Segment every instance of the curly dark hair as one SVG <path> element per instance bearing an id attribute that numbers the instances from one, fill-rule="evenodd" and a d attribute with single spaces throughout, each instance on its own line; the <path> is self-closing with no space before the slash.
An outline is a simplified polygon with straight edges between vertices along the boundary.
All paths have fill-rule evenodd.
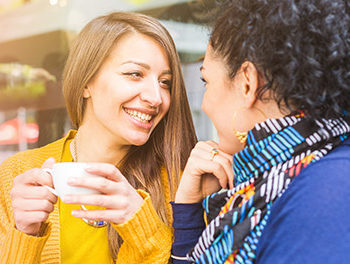
<path id="1" fill-rule="evenodd" d="M 312 118 L 325 118 L 341 116 L 349 112 L 350 100 L 350 29 L 349 0 L 231 0 L 225 11 L 218 19 L 211 34 L 210 43 L 216 56 L 223 58 L 229 70 L 229 74 L 232 79 L 244 61 L 251 61 L 266 80 L 266 84 L 258 89 L 257 96 L 261 100 L 265 91 L 270 90 L 278 104 L 285 103 L 290 110 L 303 110 Z"/>

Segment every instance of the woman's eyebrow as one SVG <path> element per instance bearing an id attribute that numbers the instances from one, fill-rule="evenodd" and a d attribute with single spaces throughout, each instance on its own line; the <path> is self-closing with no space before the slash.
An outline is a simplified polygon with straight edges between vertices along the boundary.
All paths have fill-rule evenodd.
<path id="1" fill-rule="evenodd" d="M 151 66 L 145 63 L 140 62 L 132 60 L 127 60 L 129 61 L 126 61 L 120 64 L 122 65 L 132 63 L 130 64 L 135 64 L 140 66 L 148 70 L 152 69 L 151 68 Z M 172 73 L 170 69 L 168 69 L 163 71 L 162 70 L 162 74 L 169 74 L 171 75 Z"/>
<path id="2" fill-rule="evenodd" d="M 123 62 L 121 65 L 132 63 L 132 64 L 136 64 L 140 66 L 149 70 L 151 67 L 147 64 L 141 62 L 130 60 Z"/>
<path id="3" fill-rule="evenodd" d="M 171 70 L 168 69 L 161 72 L 163 73 L 160 74 L 164 75 L 162 74 L 167 74 L 172 75 L 172 74 Z"/>

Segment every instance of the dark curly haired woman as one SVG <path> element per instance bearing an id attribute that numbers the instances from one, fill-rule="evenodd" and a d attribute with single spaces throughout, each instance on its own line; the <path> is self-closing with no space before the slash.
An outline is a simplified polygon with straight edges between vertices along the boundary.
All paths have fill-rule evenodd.
<path id="1" fill-rule="evenodd" d="M 218 19 L 212 33 L 201 71 L 206 89 L 202 107 L 211 119 L 218 132 L 219 144 L 212 141 L 199 142 L 192 151 L 184 171 L 173 205 L 175 239 L 172 251 L 173 263 L 263 263 L 348 263 L 350 259 L 349 236 L 350 198 L 349 194 L 350 180 L 348 176 L 350 169 L 350 27 L 349 1 L 344 0 L 233 0 Z M 206 224 L 204 224 L 202 206 L 204 207 Z"/>

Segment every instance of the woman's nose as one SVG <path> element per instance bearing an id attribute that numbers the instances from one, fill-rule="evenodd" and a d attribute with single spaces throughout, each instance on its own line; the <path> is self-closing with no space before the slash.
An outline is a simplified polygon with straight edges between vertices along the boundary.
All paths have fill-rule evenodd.
<path id="1" fill-rule="evenodd" d="M 153 80 L 146 84 L 140 95 L 141 99 L 141 100 L 146 102 L 152 106 L 155 107 L 159 106 L 162 102 L 161 92 L 161 88 L 158 80 Z"/>

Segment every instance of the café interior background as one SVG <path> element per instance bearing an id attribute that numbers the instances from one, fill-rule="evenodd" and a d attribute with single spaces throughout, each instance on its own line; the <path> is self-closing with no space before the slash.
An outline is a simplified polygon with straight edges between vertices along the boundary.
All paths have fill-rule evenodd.
<path id="1" fill-rule="evenodd" d="M 142 13 L 158 18 L 169 31 L 174 39 L 180 56 L 187 91 L 197 135 L 199 140 L 217 139 L 215 131 L 209 119 L 201 110 L 201 104 L 204 88 L 200 78 L 199 68 L 208 42 L 210 23 L 215 15 L 217 7 L 215 0 L 199 0 L 195 1 L 181 0 L 0 0 L 0 154 L 0 163 L 7 157 L 19 151 L 42 146 L 64 136 L 72 127 L 66 112 L 61 91 L 62 84 L 61 75 L 71 42 L 77 34 L 87 22 L 96 17 L 114 11 L 130 11 Z"/>

